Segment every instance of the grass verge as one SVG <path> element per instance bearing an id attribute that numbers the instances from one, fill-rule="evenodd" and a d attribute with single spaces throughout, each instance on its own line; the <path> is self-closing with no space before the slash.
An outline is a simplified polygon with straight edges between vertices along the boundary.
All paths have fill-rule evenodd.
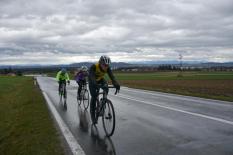
<path id="1" fill-rule="evenodd" d="M 0 154 L 9 155 L 16 155 L 14 154 L 23 155 L 55 155 L 63 155 L 64 153 L 59 138 L 59 133 L 55 128 L 44 99 L 40 91 L 37 87 L 33 85 L 33 80 L 29 77 L 0 77 L 0 119 L 1 117 L 0 126 Z"/>
<path id="2" fill-rule="evenodd" d="M 173 93 L 183 95 L 199 97 L 213 99 L 228 101 L 229 101 L 233 102 L 233 80 L 122 80 L 120 81 L 121 85 L 127 86 L 133 88 L 137 88 L 141 89 L 157 91 L 169 93 Z"/>
<path id="3" fill-rule="evenodd" d="M 221 100 L 229 101 L 233 102 L 233 72 L 207 72 L 203 71 L 197 72 L 187 72 L 189 71 L 181 73 L 183 74 L 182 78 L 177 76 L 179 72 L 152 72 L 146 73 L 148 72 L 140 73 L 116 73 L 115 75 L 122 85 L 134 88 L 164 92 L 192 96 L 207 98 Z"/>

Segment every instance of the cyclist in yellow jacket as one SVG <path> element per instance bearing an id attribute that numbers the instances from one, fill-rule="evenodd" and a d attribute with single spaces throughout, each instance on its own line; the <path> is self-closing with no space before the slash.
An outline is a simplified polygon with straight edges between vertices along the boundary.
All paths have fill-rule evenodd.
<path id="1" fill-rule="evenodd" d="M 93 123 L 95 124 L 98 122 L 96 122 L 97 120 L 93 117 L 95 117 L 95 113 L 96 101 L 98 93 L 100 88 L 107 91 L 108 93 L 108 85 L 105 79 L 104 78 L 106 72 L 112 81 L 112 83 L 117 90 L 118 91 L 120 90 L 120 86 L 118 82 L 116 80 L 114 76 L 110 67 L 111 61 L 109 57 L 107 56 L 101 56 L 98 63 L 94 64 L 90 67 L 88 76 L 89 84 L 89 88 L 91 96 L 90 108 L 91 118 Z"/>
<path id="2" fill-rule="evenodd" d="M 61 84 L 64 83 L 65 83 L 66 86 L 66 81 L 69 85 L 70 83 L 70 79 L 68 74 L 65 68 L 63 68 L 57 73 L 56 78 L 56 79 L 58 82 L 59 83 L 58 92 L 61 92 L 59 91 L 61 88 Z"/>

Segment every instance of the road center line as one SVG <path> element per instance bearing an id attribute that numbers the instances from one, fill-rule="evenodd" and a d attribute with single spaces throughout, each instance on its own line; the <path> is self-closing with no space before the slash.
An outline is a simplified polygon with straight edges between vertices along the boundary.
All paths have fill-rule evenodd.
<path id="1" fill-rule="evenodd" d="M 182 110 L 178 109 L 165 106 L 164 106 L 157 104 L 153 103 L 153 104 L 149 102 L 144 101 L 135 99 L 136 98 L 132 98 L 124 95 L 119 95 L 116 97 L 119 97 L 130 100 L 144 103 L 145 104 L 159 107 L 175 111 L 191 115 L 200 117 L 205 118 L 216 121 L 227 124 L 233 125 L 233 122 L 231 121 L 226 120 L 219 118 L 213 117 L 206 115 L 195 113 Z"/>

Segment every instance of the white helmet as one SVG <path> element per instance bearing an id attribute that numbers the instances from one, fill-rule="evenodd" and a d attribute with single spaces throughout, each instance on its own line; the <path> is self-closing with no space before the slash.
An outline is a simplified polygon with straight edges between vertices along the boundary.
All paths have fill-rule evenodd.
<path id="1" fill-rule="evenodd" d="M 82 65 L 81 70 L 86 72 L 88 70 L 87 66 L 83 66 Z"/>
<path id="2" fill-rule="evenodd" d="M 105 55 L 104 55 L 100 57 L 99 62 L 101 64 L 110 65 L 111 61 L 109 57 Z"/>

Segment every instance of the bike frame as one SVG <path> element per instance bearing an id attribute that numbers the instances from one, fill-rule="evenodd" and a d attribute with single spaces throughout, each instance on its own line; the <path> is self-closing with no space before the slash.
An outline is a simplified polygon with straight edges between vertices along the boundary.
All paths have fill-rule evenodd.
<path id="1" fill-rule="evenodd" d="M 97 114 L 99 114 L 102 109 L 103 109 L 105 105 L 107 100 L 108 100 L 107 96 L 108 96 L 106 91 L 102 90 L 104 91 L 98 93 L 97 100 L 97 102 L 99 102 L 97 105 L 97 108 L 96 112 L 99 112 Z M 116 87 L 110 86 L 107 87 L 110 88 L 114 88 Z M 99 107 L 98 106 L 100 106 L 100 104 L 101 102 L 105 104 L 102 104 L 101 107 Z M 102 95 L 102 98 L 99 99 L 99 96 Z M 99 100 L 103 99 L 102 100 L 102 101 Z M 98 115 L 97 115 L 98 117 L 100 116 Z M 115 94 L 117 93 L 116 91 Z M 99 108 L 99 111 L 98 110 Z"/>
<path id="2" fill-rule="evenodd" d="M 115 128 L 115 115 L 114 108 L 112 103 L 107 97 L 108 95 L 106 91 L 104 89 L 103 92 L 99 92 L 97 98 L 97 99 L 95 114 L 96 117 L 94 118 L 98 121 L 99 116 L 100 118 L 100 113 L 103 112 L 102 120 L 103 122 L 103 126 L 107 136 L 108 136 L 108 137 L 113 135 Z M 107 131 L 105 123 L 106 120 L 104 119 L 113 119 L 112 129 L 110 129 L 111 131 L 109 132 Z M 108 113 L 108 115 L 109 116 L 105 117 L 106 107 L 108 107 L 109 111 L 110 109 L 112 113 Z M 116 87 L 110 86 L 107 88 L 114 88 Z M 99 96 L 101 96 L 102 94 L 102 98 L 99 98 Z M 117 89 L 115 93 L 116 95 L 117 91 Z"/>
<path id="3" fill-rule="evenodd" d="M 87 90 L 87 83 L 83 83 L 85 84 L 82 84 L 81 94 L 84 95 L 85 90 Z"/>
<path id="4" fill-rule="evenodd" d="M 89 105 L 89 94 L 87 87 L 87 82 L 83 84 L 82 84 L 81 88 L 82 86 L 81 90 L 80 95 L 81 98 L 78 99 L 78 103 L 80 106 L 82 102 L 83 104 L 85 109 L 87 109 Z M 83 103 L 85 102 L 88 102 L 87 104 Z M 87 96 L 86 96 L 85 95 L 86 92 L 87 94 Z M 77 95 L 78 97 L 78 93 L 77 91 Z M 87 100 L 86 98 L 84 97 L 87 97 Z"/>

